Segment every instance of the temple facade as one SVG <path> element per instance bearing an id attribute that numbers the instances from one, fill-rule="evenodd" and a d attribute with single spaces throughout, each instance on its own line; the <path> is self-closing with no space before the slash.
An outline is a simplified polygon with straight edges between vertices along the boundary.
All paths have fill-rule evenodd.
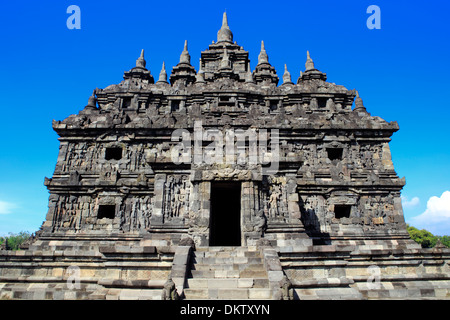
<path id="1" fill-rule="evenodd" d="M 411 293 L 410 283 L 395 292 L 392 285 L 414 274 L 414 288 L 420 287 L 411 297 L 422 298 L 426 288 L 433 298 L 449 297 L 448 250 L 441 247 L 426 251 L 408 237 L 402 209 L 400 193 L 406 181 L 394 171 L 389 145 L 392 135 L 400 128 L 396 122 L 388 122 L 368 112 L 358 92 L 327 81 L 327 75 L 317 69 L 310 53 L 306 53 L 305 68 L 297 79 L 293 79 L 286 65 L 280 78 L 271 63 L 263 41 L 256 65 L 252 71 L 248 52 L 235 42 L 225 14 L 217 38 L 201 55 L 199 64 L 192 64 L 186 40 L 178 63 L 168 76 L 164 61 L 157 80 L 147 68 L 143 49 L 133 69 L 124 73 L 122 82 L 94 91 L 85 108 L 61 121 L 53 121 L 53 128 L 59 136 L 60 149 L 53 177 L 44 179 L 50 194 L 48 213 L 37 238 L 25 255 L 31 261 L 43 250 L 53 257 L 54 267 L 41 267 L 42 282 L 52 283 L 51 277 L 59 277 L 60 290 L 21 295 L 10 279 L 22 276 L 17 268 L 25 259 L 11 253 L 2 253 L 2 263 L 13 271 L 3 273 L 0 279 L 0 292 L 15 298 L 51 297 L 56 298 L 124 298 L 125 292 L 135 292 L 137 298 L 246 298 L 269 299 L 402 297 Z M 64 289 L 69 275 L 67 269 L 75 261 L 81 261 L 80 276 L 84 291 Z M 371 287 L 369 267 L 373 265 L 374 256 L 379 262 L 380 287 Z M 243 262 L 232 270 L 214 270 L 212 266 L 229 263 L 238 265 L 239 257 Z M 243 273 L 250 262 L 256 264 L 253 272 Z M 430 280 L 440 281 L 441 291 Z M 209 273 L 199 271 L 208 266 Z"/>
<path id="2" fill-rule="evenodd" d="M 50 194 L 49 212 L 42 231 L 48 235 L 126 235 L 163 234 L 176 244 L 184 235 L 192 237 L 197 245 L 249 245 L 261 238 L 271 241 L 274 245 L 312 240 L 316 243 L 356 239 L 407 239 L 400 198 L 400 191 L 405 182 L 396 175 L 391 159 L 389 142 L 398 125 L 394 122 L 389 123 L 368 113 L 357 91 L 327 82 L 326 74 L 316 69 L 309 53 L 301 76 L 293 82 L 289 71 L 285 68 L 281 84 L 262 42 L 257 66 L 251 71 L 248 52 L 234 41 L 225 16 L 216 41 L 202 52 L 197 71 L 191 63 L 186 40 L 179 62 L 172 70 L 169 83 L 164 64 L 157 82 L 147 69 L 143 50 L 134 68 L 124 73 L 124 80 L 119 84 L 96 90 L 84 109 L 62 121 L 54 121 L 53 127 L 60 137 L 60 151 L 53 177 L 45 182 Z"/>

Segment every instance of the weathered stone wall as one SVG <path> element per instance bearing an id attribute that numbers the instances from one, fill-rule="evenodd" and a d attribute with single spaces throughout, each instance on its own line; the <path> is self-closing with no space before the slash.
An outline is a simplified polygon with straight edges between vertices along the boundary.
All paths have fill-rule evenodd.
<path id="1" fill-rule="evenodd" d="M 111 173 L 119 171 L 123 173 L 134 172 L 144 172 L 147 168 L 147 155 L 155 157 L 155 152 L 152 147 L 153 143 L 130 143 L 127 141 L 120 141 L 124 137 L 108 136 L 100 139 L 104 141 L 99 142 L 97 137 L 90 138 L 90 141 L 68 142 L 61 142 L 58 159 L 54 174 L 59 175 L 69 174 L 76 171 L 80 174 L 100 175 L 106 172 Z M 120 159 L 106 159 L 106 148 L 116 148 L 120 149 Z"/>
<path id="2" fill-rule="evenodd" d="M 449 250 L 441 248 L 429 249 L 423 249 L 413 242 L 403 241 L 388 241 L 383 241 L 353 241 L 352 245 L 342 246 L 336 245 L 305 248 L 284 247 L 279 249 L 280 260 L 286 275 L 292 284 L 297 299 L 403 299 L 450 299 Z"/>
<path id="3" fill-rule="evenodd" d="M 16 252 L 3 252 L 0 256 L 0 298 L 5 299 L 51 300 L 108 299 L 144 299 L 157 300 L 161 299 L 162 289 L 171 272 L 175 249 L 168 246 L 157 247 L 145 245 L 145 242 L 91 240 L 87 241 L 53 240 L 37 240 L 30 249 Z"/>
<path id="4" fill-rule="evenodd" d="M 403 183 L 396 175 L 393 169 L 388 144 L 384 142 L 365 144 L 354 141 L 339 142 L 343 137 L 322 136 L 320 140 L 306 141 L 305 137 L 288 140 L 286 136 L 280 136 L 280 162 L 299 170 L 287 172 L 282 166 L 276 176 L 264 176 L 262 181 L 252 170 L 254 176 L 242 177 L 243 181 L 257 177 L 250 187 L 258 198 L 258 202 L 248 204 L 244 200 L 242 210 L 252 216 L 262 208 L 269 223 L 275 221 L 289 223 L 301 220 L 308 232 L 327 236 L 361 234 L 366 231 L 395 232 L 404 229 L 399 191 Z M 154 169 L 160 166 L 175 173 L 180 170 L 173 164 L 171 156 L 175 143 L 170 141 L 153 143 L 147 142 L 138 143 L 137 137 L 125 139 L 130 141 L 117 142 L 118 136 L 109 136 L 105 140 L 115 140 L 115 142 L 62 142 L 54 176 L 48 184 L 59 192 L 50 196 L 49 212 L 45 226 L 52 231 L 106 230 L 125 231 L 145 231 L 151 229 L 150 216 L 155 213 L 153 220 L 158 226 L 171 221 L 183 228 L 188 226 L 197 209 L 191 210 L 189 197 L 197 198 L 202 196 L 194 185 L 198 175 L 187 167 L 177 174 L 155 174 Z M 229 177 L 226 173 L 219 173 L 221 169 L 205 168 L 199 179 L 231 179 L 237 167 L 231 165 Z M 117 206 L 114 220 L 95 219 L 102 201 Z M 335 218 L 335 206 L 346 205 L 351 207 L 349 217 Z M 106 148 L 117 148 L 121 149 L 120 159 L 106 159 Z M 330 149 L 341 150 L 337 159 L 330 159 Z M 245 147 L 243 155 L 248 159 L 250 147 Z M 139 192 L 129 192 L 134 187 L 139 187 Z"/>

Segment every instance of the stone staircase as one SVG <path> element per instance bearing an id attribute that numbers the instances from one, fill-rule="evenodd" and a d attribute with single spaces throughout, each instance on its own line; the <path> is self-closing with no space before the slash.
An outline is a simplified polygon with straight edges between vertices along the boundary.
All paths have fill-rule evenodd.
<path id="1" fill-rule="evenodd" d="M 205 299 L 222 299 L 226 300 L 243 299 L 255 299 L 260 300 L 272 298 L 271 290 L 269 286 L 269 280 L 260 251 L 255 247 L 199 247 L 194 253 L 191 265 L 191 270 L 187 280 L 187 286 L 184 292 L 185 298 L 198 300 Z"/>

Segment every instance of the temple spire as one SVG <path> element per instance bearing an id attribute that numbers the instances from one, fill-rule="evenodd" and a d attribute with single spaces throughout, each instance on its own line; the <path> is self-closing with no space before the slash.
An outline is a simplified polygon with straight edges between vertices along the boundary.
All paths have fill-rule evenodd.
<path id="1" fill-rule="evenodd" d="M 196 73 L 195 68 L 191 65 L 190 60 L 190 56 L 188 50 L 188 41 L 185 39 L 184 48 L 180 56 L 180 60 L 178 64 L 172 68 L 172 72 L 170 76 L 170 82 L 173 86 L 177 83 L 182 83 L 186 85 L 194 83 L 196 79 Z"/>
<path id="2" fill-rule="evenodd" d="M 142 49 L 141 52 L 140 56 L 136 61 L 136 67 L 145 68 L 146 64 L 146 62 L 144 58 L 144 49 Z"/>
<path id="3" fill-rule="evenodd" d="M 260 83 L 273 84 L 277 85 L 279 80 L 278 76 L 276 75 L 276 71 L 274 67 L 270 65 L 265 47 L 264 41 L 261 41 L 261 51 L 258 57 L 258 63 L 253 74 L 253 78 L 258 85 Z"/>
<path id="4" fill-rule="evenodd" d="M 248 60 L 247 67 L 247 72 L 245 78 L 245 82 L 252 83 L 254 82 L 253 77 L 250 66 L 250 62 Z"/>
<path id="5" fill-rule="evenodd" d="M 189 41 L 185 40 L 183 52 L 182 51 L 180 58 L 180 62 L 178 63 L 185 63 L 190 64 L 190 56 L 188 50 L 188 42 Z"/>
<path id="6" fill-rule="evenodd" d="M 223 17 L 221 29 L 218 31 L 217 38 L 217 42 L 224 42 L 222 41 L 229 42 L 233 42 L 233 35 L 228 25 L 228 21 L 226 12 L 224 12 Z"/>
<path id="7" fill-rule="evenodd" d="M 360 92 L 356 91 L 355 106 L 354 111 L 357 112 L 367 112 L 367 111 L 363 103 L 363 101 L 361 97 L 360 98 L 359 93 Z"/>
<path id="8" fill-rule="evenodd" d="M 258 57 L 258 65 L 261 64 L 265 63 L 269 63 L 268 60 L 268 56 L 265 49 L 264 41 L 261 41 L 261 51 Z"/>
<path id="9" fill-rule="evenodd" d="M 222 27 L 228 27 L 228 21 L 226 11 L 223 13 Z"/>
<path id="10" fill-rule="evenodd" d="M 307 57 L 305 65 L 305 72 L 300 74 L 300 76 L 298 79 L 297 84 L 301 83 L 303 81 L 312 80 L 314 79 L 326 81 L 327 77 L 326 73 L 324 73 L 316 69 L 313 59 L 312 59 L 309 51 L 307 51 Z"/>
<path id="11" fill-rule="evenodd" d="M 305 64 L 305 71 L 312 70 L 316 69 L 315 68 L 313 60 L 311 59 L 309 51 L 307 51 L 307 60 Z"/>
<path id="12" fill-rule="evenodd" d="M 284 65 L 285 69 L 283 76 L 283 84 L 293 84 L 291 79 L 291 75 L 287 69 L 287 65 L 286 64 Z"/>
<path id="13" fill-rule="evenodd" d="M 95 109 L 97 108 L 96 104 L 97 104 L 96 92 L 97 90 L 95 89 L 90 97 L 89 97 L 87 106 L 85 107 L 90 108 L 95 108 Z"/>
<path id="14" fill-rule="evenodd" d="M 204 75 L 204 71 L 202 69 L 202 60 L 200 57 L 199 62 L 199 71 L 197 72 L 196 79 L 196 83 L 203 83 L 205 82 Z"/>
<path id="15" fill-rule="evenodd" d="M 149 70 L 146 69 L 146 61 L 144 57 L 144 49 L 142 49 L 139 57 L 136 61 L 136 66 L 130 70 L 124 72 L 124 79 L 140 79 L 146 81 L 150 83 L 154 83 L 154 79 Z"/>
<path id="16" fill-rule="evenodd" d="M 167 73 L 165 67 L 165 63 L 163 60 L 162 68 L 159 75 L 159 79 L 158 79 L 157 83 L 168 83 L 167 78 Z"/>

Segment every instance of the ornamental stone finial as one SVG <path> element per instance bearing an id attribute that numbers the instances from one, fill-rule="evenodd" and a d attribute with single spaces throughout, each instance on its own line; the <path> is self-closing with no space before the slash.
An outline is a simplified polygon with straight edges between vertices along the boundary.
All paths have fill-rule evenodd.
<path id="1" fill-rule="evenodd" d="M 190 64 L 190 56 L 188 50 L 188 42 L 189 41 L 185 40 L 183 52 L 182 51 L 180 58 L 180 62 L 178 63 L 185 63 Z"/>
<path id="2" fill-rule="evenodd" d="M 140 56 L 136 61 L 136 67 L 145 68 L 146 64 L 146 62 L 144 58 L 144 49 L 142 49 L 141 52 Z"/>
<path id="3" fill-rule="evenodd" d="M 229 42 L 233 42 L 233 34 L 230 29 L 228 25 L 227 15 L 226 12 L 224 12 L 223 17 L 221 29 L 218 32 L 217 38 L 217 42 L 222 42 L 224 41 Z"/>
<path id="4" fill-rule="evenodd" d="M 264 41 L 261 41 L 261 51 L 258 57 L 258 64 L 266 63 L 270 63 L 268 61 L 268 56 L 265 49 Z"/>
<path id="5" fill-rule="evenodd" d="M 95 89 L 90 97 L 89 96 L 87 107 L 94 108 L 96 108 L 97 99 L 96 98 L 96 89 Z"/>
<path id="6" fill-rule="evenodd" d="M 248 62 L 247 65 L 247 72 L 245 78 L 245 82 L 249 83 L 253 83 L 254 82 L 253 77 L 250 66 L 250 62 Z"/>
<path id="7" fill-rule="evenodd" d="M 204 75 L 204 71 L 202 69 L 202 60 L 200 57 L 199 62 L 199 70 L 196 76 L 196 82 L 199 83 L 203 83 L 205 82 Z"/>
<path id="8" fill-rule="evenodd" d="M 307 51 L 307 60 L 305 64 L 305 71 L 314 70 L 315 68 L 313 60 L 311 59 L 309 51 Z"/>
<path id="9" fill-rule="evenodd" d="M 292 83 L 291 76 L 291 75 L 287 69 L 287 65 L 286 64 L 284 65 L 285 69 L 283 76 L 283 84 Z"/>
<path id="10" fill-rule="evenodd" d="M 157 82 L 162 82 L 167 83 L 167 73 L 165 67 L 165 63 L 163 60 L 162 68 L 159 75 L 159 78 Z"/>
<path id="11" fill-rule="evenodd" d="M 222 27 L 228 27 L 228 23 L 226 11 L 223 13 Z"/>
<path id="12" fill-rule="evenodd" d="M 359 93 L 360 92 L 356 91 L 355 106 L 354 111 L 360 112 L 361 111 L 366 111 L 366 109 L 363 103 L 363 101 L 361 97 L 360 98 Z"/>

